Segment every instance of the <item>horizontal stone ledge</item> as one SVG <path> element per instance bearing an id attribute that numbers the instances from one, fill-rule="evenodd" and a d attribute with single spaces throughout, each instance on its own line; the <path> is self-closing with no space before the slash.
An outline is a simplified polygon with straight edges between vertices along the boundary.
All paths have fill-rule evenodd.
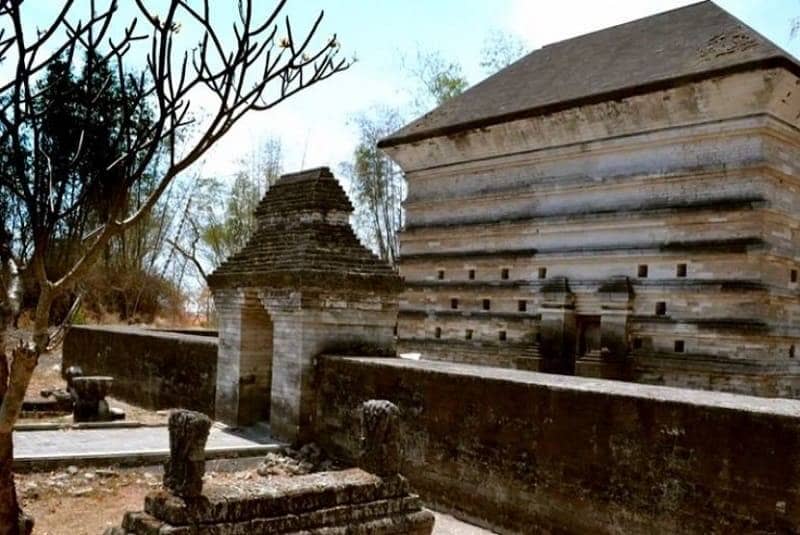
<path id="1" fill-rule="evenodd" d="M 537 345 L 533 340 L 527 341 L 502 341 L 472 340 L 443 338 L 438 339 L 432 338 L 400 337 L 398 340 L 398 344 L 416 345 L 420 346 L 454 348 L 452 347 L 491 350 L 499 350 L 503 349 L 511 351 L 528 351 L 533 352 L 537 351 Z"/>
<path id="2" fill-rule="evenodd" d="M 554 192 L 572 192 L 576 190 L 582 190 L 588 185 L 594 188 L 606 186 L 614 187 L 634 184 L 638 187 L 644 181 L 656 180 L 663 185 L 669 186 L 674 182 L 680 183 L 689 180 L 695 183 L 724 180 L 726 184 L 736 179 L 750 180 L 754 175 L 762 175 L 781 170 L 766 158 L 714 164 L 707 162 L 702 165 L 687 165 L 677 164 L 667 170 L 654 171 L 637 169 L 632 172 L 618 172 L 601 177 L 602 181 L 598 183 L 596 177 L 581 173 L 573 173 L 535 177 L 535 183 L 528 180 L 506 184 L 494 184 L 490 187 L 460 195 L 457 199 L 466 201 L 483 200 L 488 197 L 493 200 L 529 198 Z M 404 203 L 406 207 L 438 207 L 455 199 L 441 194 L 435 197 L 412 190 Z M 505 167 L 496 162 L 481 174 L 496 175 L 497 171 Z M 741 194 L 740 198 L 762 199 L 755 192 Z M 744 130 L 751 130 L 749 124 Z M 518 170 L 517 165 L 509 166 Z M 461 164 L 470 164 L 467 160 Z"/>
<path id="3" fill-rule="evenodd" d="M 344 370 L 354 366 L 387 369 L 398 368 L 408 373 L 440 375 L 442 380 L 471 380 L 482 382 L 526 386 L 561 392 L 585 392 L 605 396 L 613 396 L 737 411 L 752 412 L 790 418 L 800 423 L 800 400 L 780 398 L 766 398 L 737 394 L 633 383 L 593 378 L 558 375 L 529 371 L 449 362 L 402 359 L 385 359 L 365 357 L 341 357 L 324 355 L 319 357 L 325 366 Z"/>
<path id="4" fill-rule="evenodd" d="M 433 309 L 429 310 L 419 309 L 401 309 L 398 314 L 402 318 L 435 318 L 439 317 L 446 318 L 477 319 L 500 319 L 509 321 L 522 322 L 526 320 L 541 320 L 541 314 L 524 312 L 498 312 L 478 310 L 473 311 L 448 309 L 440 310 Z"/>
<path id="5" fill-rule="evenodd" d="M 759 362 L 703 353 L 689 353 L 647 352 L 643 350 L 637 350 L 630 354 L 636 371 L 675 369 L 690 371 L 694 370 L 709 373 L 717 372 L 724 376 L 731 374 L 738 374 L 760 376 L 800 377 L 800 369 L 793 372 L 787 370 L 787 363 L 782 364 Z"/>
<path id="6" fill-rule="evenodd" d="M 702 329 L 717 332 L 728 332 L 728 331 L 764 334 L 769 332 L 773 329 L 769 324 L 763 321 L 755 319 L 721 318 L 687 318 L 673 315 L 665 316 L 639 315 L 632 315 L 629 320 L 634 323 L 645 324 L 658 324 L 681 325 L 693 326 Z"/>
<path id="7" fill-rule="evenodd" d="M 639 278 L 632 275 L 628 277 L 630 285 L 635 289 L 654 290 L 665 288 L 670 290 L 743 292 L 761 292 L 771 290 L 788 291 L 785 287 L 773 286 L 754 279 L 705 279 L 679 278 Z M 407 278 L 405 282 L 406 289 L 463 290 L 475 291 L 486 290 L 519 290 L 536 291 L 547 284 L 547 279 L 524 279 L 489 281 L 470 280 L 466 281 L 440 280 L 411 280 Z M 607 283 L 610 279 L 569 278 L 568 282 L 571 289 L 577 289 L 598 290 L 602 285 Z"/>
<path id="8" fill-rule="evenodd" d="M 122 528 L 135 535 L 158 535 L 168 533 L 172 535 L 195 535 L 206 532 L 221 535 L 289 534 L 296 535 L 303 533 L 322 533 L 329 535 L 352 535 L 353 533 L 379 535 L 429 535 L 434 523 L 434 516 L 430 511 L 420 508 L 417 497 L 390 502 L 383 502 L 352 507 L 343 507 L 322 510 L 302 515 L 289 515 L 282 517 L 250 520 L 245 522 L 212 524 L 203 526 L 171 526 L 143 512 L 127 513 Z M 407 505 L 405 501 L 411 501 L 415 505 Z"/>
<path id="9" fill-rule="evenodd" d="M 429 224 L 408 224 L 403 228 L 404 233 L 411 234 L 437 230 L 448 231 L 456 228 L 468 230 L 472 227 L 489 228 L 527 224 L 536 226 L 544 224 L 557 224 L 571 222 L 591 221 L 620 218 L 627 215 L 643 217 L 674 214 L 700 213 L 730 211 L 738 212 L 769 207 L 770 203 L 762 197 L 723 197 L 719 198 L 704 199 L 694 202 L 690 201 L 680 202 L 669 201 L 665 202 L 644 202 L 638 205 L 622 206 L 604 209 L 567 211 L 551 214 L 528 214 L 504 217 L 499 221 L 495 219 L 483 219 L 461 220 L 443 223 Z"/>
<path id="10" fill-rule="evenodd" d="M 760 236 L 741 238 L 683 241 L 667 241 L 655 243 L 639 244 L 623 244 L 571 247 L 530 248 L 499 250 L 480 250 L 424 252 L 401 255 L 401 263 L 416 262 L 426 260 L 455 258 L 459 259 L 480 258 L 487 258 L 546 257 L 550 255 L 590 255 L 608 253 L 633 252 L 640 254 L 703 252 L 712 252 L 716 254 L 727 253 L 745 253 L 756 248 L 764 249 L 768 245 Z"/>
<path id="11" fill-rule="evenodd" d="M 265 479 L 260 482 L 251 480 L 240 488 L 206 485 L 203 498 L 196 500 L 185 500 L 162 491 L 148 495 L 145 500 L 145 512 L 162 521 L 175 526 L 195 524 L 226 523 L 244 522 L 250 520 L 310 512 L 314 510 L 334 507 L 345 504 L 357 504 L 407 496 L 409 489 L 407 481 L 403 477 L 381 478 L 358 469 L 350 469 L 336 472 L 325 472 L 301 476 Z"/>
<path id="12" fill-rule="evenodd" d="M 205 330 L 194 332 L 190 330 L 175 330 L 146 328 L 142 327 L 121 325 L 74 325 L 69 328 L 76 331 L 85 331 L 101 333 L 120 334 L 133 337 L 169 339 L 178 341 L 183 340 L 190 341 L 194 344 L 198 344 L 217 345 L 217 331 Z"/>

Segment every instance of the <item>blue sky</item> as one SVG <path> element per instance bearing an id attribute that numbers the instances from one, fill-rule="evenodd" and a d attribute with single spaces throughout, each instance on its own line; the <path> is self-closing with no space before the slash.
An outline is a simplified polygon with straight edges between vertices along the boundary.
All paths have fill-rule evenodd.
<path id="1" fill-rule="evenodd" d="M 353 115 L 377 105 L 396 106 L 408 110 L 414 84 L 403 67 L 404 59 L 412 60 L 418 49 L 439 51 L 447 58 L 459 62 L 471 83 L 479 82 L 485 75 L 479 67 L 480 52 L 486 37 L 491 31 L 499 30 L 520 37 L 531 50 L 546 44 L 691 3 L 678 0 L 290 0 L 286 11 L 297 33 L 309 25 L 320 10 L 325 10 L 320 36 L 338 33 L 344 54 L 359 57 L 352 68 L 292 98 L 273 110 L 248 116 L 207 155 L 201 172 L 205 175 L 227 176 L 234 172 L 236 161 L 268 137 L 277 137 L 283 142 L 285 171 L 293 171 L 303 167 L 326 165 L 336 168 L 351 155 L 358 136 L 350 121 Z M 790 20 L 800 14 L 800 0 L 718 0 L 718 4 L 795 55 L 800 54 L 800 39 L 790 40 Z M 235 1 L 213 0 L 212 5 L 221 21 L 227 25 L 234 12 Z M 39 5 L 41 12 L 33 14 L 34 19 L 44 20 L 57 4 L 54 0 L 27 0 L 26 5 Z M 257 0 L 255 4 L 265 9 L 272 6 L 271 0 Z M 121 0 L 123 6 L 133 0 Z M 159 5 L 151 0 L 148 5 Z"/>
<path id="2" fill-rule="evenodd" d="M 325 31 L 337 31 L 346 53 L 355 53 L 360 60 L 347 72 L 342 73 L 288 102 L 273 114 L 251 117 L 224 142 L 219 153 L 226 156 L 207 161 L 205 172 L 224 173 L 226 162 L 262 136 L 276 135 L 283 140 L 286 170 L 296 170 L 303 166 L 328 165 L 335 167 L 349 156 L 356 142 L 356 133 L 348 121 L 353 114 L 375 105 L 407 106 L 413 82 L 402 68 L 404 57 L 412 58 L 418 48 L 439 50 L 447 57 L 460 62 L 472 84 L 484 78 L 478 63 L 485 37 L 491 30 L 500 30 L 520 37 L 532 49 L 564 39 L 694 2 L 669 0 L 348 0 L 304 1 L 292 4 L 290 13 L 298 26 L 320 8 L 326 10 Z M 800 39 L 790 40 L 790 20 L 800 14 L 800 0 L 720 0 L 720 5 L 795 55 L 800 51 Z"/>

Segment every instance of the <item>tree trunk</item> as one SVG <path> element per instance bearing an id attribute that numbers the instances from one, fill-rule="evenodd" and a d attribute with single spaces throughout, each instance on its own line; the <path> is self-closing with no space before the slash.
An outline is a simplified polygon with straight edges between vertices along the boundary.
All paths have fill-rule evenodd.
<path id="1" fill-rule="evenodd" d="M 21 513 L 17 498 L 12 467 L 13 467 L 13 445 L 11 433 L 2 433 L 0 436 L 0 535 L 22 535 L 20 528 Z"/>
<path id="2" fill-rule="evenodd" d="M 49 287 L 43 287 L 36 311 L 34 333 L 35 348 L 22 344 L 12 350 L 12 359 L 9 365 L 5 344 L 5 332 L 9 316 L 5 309 L 0 314 L 0 368 L 0 535 L 27 535 L 32 531 L 33 521 L 24 515 L 18 502 L 13 474 L 13 427 L 19 415 L 23 399 L 40 354 L 46 349 L 48 333 L 47 329 L 52 295 Z M 15 296 L 5 295 L 6 302 L 16 300 Z"/>

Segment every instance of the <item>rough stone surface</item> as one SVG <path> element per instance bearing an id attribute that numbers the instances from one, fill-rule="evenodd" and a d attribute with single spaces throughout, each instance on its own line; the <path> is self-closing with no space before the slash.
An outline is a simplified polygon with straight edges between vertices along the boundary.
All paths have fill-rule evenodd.
<path id="1" fill-rule="evenodd" d="M 359 457 L 359 466 L 366 471 L 381 476 L 387 476 L 399 474 L 401 470 L 403 453 L 399 425 L 399 410 L 397 406 L 387 400 L 368 400 L 361 405 L 361 449 Z"/>
<path id="2" fill-rule="evenodd" d="M 71 377 L 68 383 L 70 392 L 73 398 L 73 418 L 75 422 L 109 421 L 114 419 L 114 415 L 110 409 L 105 397 L 109 392 L 113 382 L 113 378 L 108 376 L 88 376 L 83 375 Z"/>
<path id="3" fill-rule="evenodd" d="M 432 513 L 421 508 L 419 497 L 410 493 L 407 482 L 400 476 L 380 478 L 357 468 L 299 476 L 249 480 L 234 487 L 209 484 L 201 498 L 183 499 L 166 492 L 156 492 L 147 496 L 144 511 L 126 514 L 121 527 L 127 532 L 142 535 L 166 533 L 177 534 L 241 535 L 318 533 L 334 535 L 343 534 L 401 534 L 430 535 L 434 520 Z"/>
<path id="4" fill-rule="evenodd" d="M 112 395 L 133 404 L 155 410 L 178 408 L 194 410 L 210 415 L 214 415 L 215 383 L 217 368 L 217 341 L 215 337 L 160 331 L 124 326 L 72 326 L 66 333 L 63 346 L 63 370 L 79 365 L 87 374 L 113 376 L 114 380 Z"/>
<path id="5" fill-rule="evenodd" d="M 209 278 L 218 313 L 220 333 L 219 364 L 216 385 L 216 419 L 232 425 L 244 425 L 267 419 L 276 438 L 298 444 L 308 442 L 315 395 L 313 384 L 313 358 L 323 352 L 394 355 L 395 351 L 394 333 L 401 280 L 395 271 L 360 243 L 348 222 L 352 207 L 344 191 L 328 168 L 319 168 L 283 176 L 266 194 L 256 211 L 259 226 L 244 248 L 221 265 Z"/>
<path id="6" fill-rule="evenodd" d="M 168 420 L 170 448 L 170 457 L 165 466 L 163 482 L 165 487 L 174 494 L 186 498 L 193 498 L 202 495 L 203 477 L 205 473 L 205 447 L 211 425 L 211 420 L 203 414 L 186 410 L 176 410 L 171 413 Z"/>
<path id="7" fill-rule="evenodd" d="M 400 429 L 407 445 L 403 472 L 427 502 L 502 532 L 529 533 L 793 533 L 800 530 L 800 401 L 771 399 L 440 362 L 324 356 L 318 368 L 317 443 L 345 461 L 358 458 L 359 407 L 367 399 L 386 399 L 400 407 Z"/>

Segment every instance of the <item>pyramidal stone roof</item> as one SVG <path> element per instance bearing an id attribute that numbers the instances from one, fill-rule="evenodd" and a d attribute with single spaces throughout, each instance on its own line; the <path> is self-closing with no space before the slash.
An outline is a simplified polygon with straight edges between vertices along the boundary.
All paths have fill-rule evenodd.
<path id="1" fill-rule="evenodd" d="M 545 46 L 533 52 L 382 140 L 378 146 L 389 147 L 522 118 L 554 112 L 576 106 L 620 98 L 734 72 L 782 66 L 800 75 L 800 64 L 789 54 L 709 0 Z"/>
<path id="2" fill-rule="evenodd" d="M 211 289 L 250 287 L 290 288 L 299 290 L 308 288 L 386 292 L 398 292 L 402 281 L 394 270 L 360 243 L 348 222 L 353 207 L 341 186 L 327 166 L 284 175 L 270 188 L 256 209 L 257 228 L 243 249 L 229 258 L 208 277 Z"/>

